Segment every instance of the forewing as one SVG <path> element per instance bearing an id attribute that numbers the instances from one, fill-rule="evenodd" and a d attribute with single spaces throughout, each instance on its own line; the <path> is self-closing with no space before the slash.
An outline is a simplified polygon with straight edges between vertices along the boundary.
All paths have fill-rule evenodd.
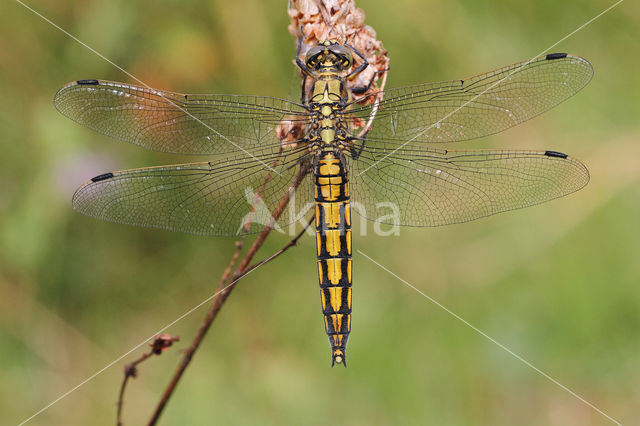
<path id="1" fill-rule="evenodd" d="M 351 192 L 356 211 L 371 220 L 391 224 L 415 226 L 437 226 L 468 221 L 506 211 L 530 206 L 563 196 L 578 190 L 588 183 L 589 175 L 585 166 L 578 161 L 563 154 L 551 151 L 483 151 L 423 150 L 419 152 L 402 149 L 391 155 L 374 149 L 363 152 L 357 161 L 349 160 L 351 172 Z"/>
<path id="2" fill-rule="evenodd" d="M 424 143 L 451 142 L 478 138 L 502 131 L 525 121 L 553 107 L 576 93 L 589 82 L 593 74 L 593 70 L 589 62 L 580 57 L 564 54 L 552 54 L 508 66 L 467 79 L 419 85 L 387 90 L 378 105 L 354 108 L 352 112 L 352 126 L 354 135 L 358 135 L 364 124 L 375 114 L 375 119 L 367 136 L 366 145 L 375 147 L 384 142 L 389 146 L 420 146 Z"/>
<path id="3" fill-rule="evenodd" d="M 212 154 L 238 152 L 246 153 L 257 147 L 273 146 L 282 143 L 276 134 L 278 126 L 288 122 L 305 125 L 307 121 L 307 112 L 302 106 L 285 100 L 267 97 L 231 95 L 201 95 L 167 92 L 128 84 L 99 80 L 80 80 L 64 86 L 54 97 L 55 106 L 61 113 L 75 121 L 108 136 L 154 150 L 163 152 L 187 154 Z"/>
<path id="4" fill-rule="evenodd" d="M 80 212 L 98 219 L 138 226 L 159 228 L 193 234 L 217 236 L 236 235 L 242 231 L 244 223 L 249 222 L 249 233 L 261 231 L 270 222 L 282 200 L 297 181 L 301 180 L 298 190 L 292 193 L 291 205 L 284 210 L 275 228 L 283 227 L 299 219 L 312 208 L 310 181 L 304 172 L 306 165 L 306 148 L 287 153 L 275 159 L 273 155 L 232 158 L 217 161 L 145 168 L 114 172 L 98 176 L 80 187 L 73 196 L 73 207 Z"/>

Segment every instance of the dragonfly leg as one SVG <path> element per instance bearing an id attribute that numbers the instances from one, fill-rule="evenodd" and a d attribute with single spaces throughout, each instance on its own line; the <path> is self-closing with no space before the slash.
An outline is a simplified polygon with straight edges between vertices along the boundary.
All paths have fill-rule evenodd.
<path id="1" fill-rule="evenodd" d="M 346 79 L 349 79 L 353 77 L 361 72 L 367 67 L 369 66 L 369 63 L 362 53 L 361 53 L 356 49 L 350 45 L 346 43 L 345 44 L 345 45 L 355 52 L 363 61 L 363 63 L 358 67 L 346 76 Z"/>
<path id="2" fill-rule="evenodd" d="M 368 130 L 362 137 L 356 138 L 352 138 L 352 140 L 358 140 L 358 138 L 362 142 L 359 148 L 355 148 L 357 147 L 353 144 L 350 144 L 349 147 L 351 155 L 353 160 L 357 160 L 361 154 L 365 147 L 366 143 L 366 136 L 368 132 Z"/>
<path id="3" fill-rule="evenodd" d="M 307 74 L 303 75 L 303 76 L 301 88 L 301 104 L 306 105 L 306 86 Z"/>
<path id="4" fill-rule="evenodd" d="M 354 87 L 351 90 L 353 94 L 357 94 L 357 95 L 366 93 L 371 87 L 375 80 L 377 75 L 388 71 L 390 69 L 388 68 L 385 69 L 380 71 L 375 71 L 372 77 L 368 83 L 368 84 L 364 86 Z"/>
<path id="5" fill-rule="evenodd" d="M 302 70 L 305 75 L 312 76 L 312 72 L 311 71 L 304 62 L 300 59 L 300 55 L 302 44 L 304 38 L 304 34 L 302 30 L 302 26 L 300 26 L 300 31 L 302 35 L 301 36 L 298 42 L 296 50 L 296 63 L 301 70 Z M 304 84 L 303 86 L 303 91 L 304 89 Z"/>

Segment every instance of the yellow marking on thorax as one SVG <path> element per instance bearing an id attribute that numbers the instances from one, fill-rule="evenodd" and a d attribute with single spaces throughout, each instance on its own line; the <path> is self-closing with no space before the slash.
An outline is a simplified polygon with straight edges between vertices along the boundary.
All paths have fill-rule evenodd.
<path id="1" fill-rule="evenodd" d="M 320 137 L 323 142 L 327 144 L 329 144 L 335 141 L 335 130 L 331 128 L 325 128 L 320 131 Z"/>
<path id="2" fill-rule="evenodd" d="M 325 118 L 320 121 L 320 125 L 323 127 L 328 128 L 333 126 L 335 121 L 329 118 Z"/>
<path id="3" fill-rule="evenodd" d="M 340 80 L 336 78 L 337 79 L 332 79 L 327 81 L 327 90 L 329 94 L 329 97 L 332 102 L 336 102 L 341 100 L 342 97 L 340 91 Z"/>
<path id="4" fill-rule="evenodd" d="M 335 77 L 337 75 L 332 73 L 325 75 L 325 79 L 320 79 L 315 82 L 312 92 L 311 101 L 322 104 L 329 104 L 337 102 L 342 99 L 342 95 L 340 91 L 340 87 L 341 83 L 339 78 Z"/>

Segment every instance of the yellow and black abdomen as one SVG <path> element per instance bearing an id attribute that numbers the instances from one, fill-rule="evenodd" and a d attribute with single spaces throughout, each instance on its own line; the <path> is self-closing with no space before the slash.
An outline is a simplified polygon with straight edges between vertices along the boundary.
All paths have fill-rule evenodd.
<path id="1" fill-rule="evenodd" d="M 316 213 L 316 237 L 320 292 L 326 332 L 329 337 L 332 351 L 332 366 L 336 363 L 343 363 L 346 367 L 345 350 L 351 327 L 351 256 L 351 223 L 349 197 L 348 174 L 342 155 L 331 149 L 320 154 L 314 169 Z"/>

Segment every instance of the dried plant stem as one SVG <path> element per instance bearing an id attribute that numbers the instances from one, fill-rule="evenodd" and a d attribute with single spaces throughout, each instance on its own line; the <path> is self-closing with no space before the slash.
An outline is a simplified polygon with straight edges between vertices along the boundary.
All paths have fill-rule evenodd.
<path id="1" fill-rule="evenodd" d="M 161 334 L 156 336 L 151 344 L 150 343 L 151 349 L 147 352 L 143 353 L 139 358 L 126 365 L 124 369 L 124 378 L 120 389 L 117 407 L 117 426 L 123 426 L 122 414 L 126 387 L 130 379 L 137 377 L 137 369 L 138 365 L 154 355 L 160 355 L 167 349 L 173 345 L 173 343 L 179 341 L 179 337 L 166 334 Z"/>
<path id="2" fill-rule="evenodd" d="M 249 272 L 278 256 L 294 245 L 302 235 L 304 231 L 297 236 L 277 253 L 263 261 L 251 267 L 249 265 L 255 255 L 261 247 L 272 230 L 272 224 L 268 224 L 260 233 L 246 253 L 232 276 L 231 271 L 237 260 L 244 244 L 243 240 L 236 242 L 236 249 L 228 266 L 224 272 L 219 283 L 216 296 L 213 300 L 207 313 L 198 331 L 191 344 L 184 352 L 182 359 L 156 407 L 148 424 L 155 425 L 168 401 L 198 348 L 202 342 L 207 332 L 234 288 L 238 281 Z M 296 190 L 309 171 L 309 164 L 302 164 L 299 171 L 286 194 L 282 197 L 272 216 L 275 221 L 280 217 L 290 200 L 291 193 Z"/>
<path id="3" fill-rule="evenodd" d="M 145 353 L 140 358 L 125 366 L 125 372 L 123 381 L 120 389 L 118 401 L 117 406 L 117 426 L 123 426 L 122 413 L 124 398 L 125 390 L 128 383 L 129 379 L 135 376 L 135 374 L 131 372 L 130 366 L 134 365 L 134 366 L 145 360 L 153 354 L 151 352 Z"/>

